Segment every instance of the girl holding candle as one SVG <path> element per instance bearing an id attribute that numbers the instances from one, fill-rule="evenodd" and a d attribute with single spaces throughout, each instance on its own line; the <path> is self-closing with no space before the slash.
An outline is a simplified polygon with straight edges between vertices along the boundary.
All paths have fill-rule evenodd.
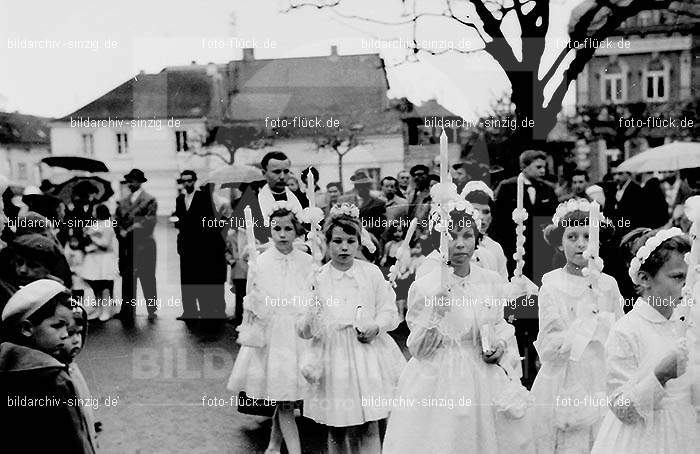
<path id="1" fill-rule="evenodd" d="M 283 439 L 290 454 L 301 454 L 301 447 L 294 415 L 294 402 L 302 400 L 305 382 L 300 372 L 299 362 L 306 343 L 296 335 L 295 321 L 312 303 L 311 294 L 313 265 L 311 256 L 293 247 L 293 242 L 303 231 L 291 204 L 283 201 L 274 203 L 270 219 L 271 237 L 274 245 L 254 259 L 255 273 L 250 292 L 244 298 L 244 321 L 240 329 L 239 341 L 242 345 L 233 367 L 227 389 L 237 393 L 243 390 L 248 397 L 276 401 L 270 440 L 266 454 L 279 454 Z"/>
<path id="2" fill-rule="evenodd" d="M 674 312 L 682 297 L 688 266 L 683 257 L 690 250 L 690 242 L 679 228 L 656 231 L 640 228 L 632 231 L 622 241 L 622 247 L 629 247 L 633 257 L 630 264 L 629 273 L 640 294 L 632 309 L 613 326 L 606 344 L 606 375 L 608 398 L 611 402 L 592 450 L 593 454 L 621 453 L 648 454 L 697 452 L 696 413 L 691 400 L 692 375 L 687 371 L 689 353 L 683 322 L 674 317 Z"/>
<path id="3" fill-rule="evenodd" d="M 534 417 L 538 454 L 589 453 L 605 412 L 605 342 L 613 322 L 623 315 L 621 294 L 614 278 L 600 272 L 594 282 L 587 277 L 587 255 L 597 256 L 597 251 L 586 250 L 596 241 L 597 234 L 589 231 L 601 229 L 601 222 L 590 221 L 592 204 L 583 199 L 573 199 L 559 205 L 552 223 L 544 230 L 545 238 L 551 246 L 563 252 L 566 259 L 565 266 L 545 274 L 539 293 L 539 333 L 535 345 L 542 365 L 534 381 L 532 392 L 536 402 Z"/>
<path id="4" fill-rule="evenodd" d="M 324 226 L 325 236 L 331 260 L 320 269 L 317 278 L 317 305 L 298 321 L 297 328 L 299 335 L 319 346 L 317 374 L 304 400 L 304 415 L 328 427 L 328 453 L 364 453 L 379 454 L 381 450 L 378 422 L 386 418 L 390 409 L 386 400 L 392 398 L 398 378 L 406 362 L 398 346 L 387 333 L 397 327 L 399 319 L 394 292 L 377 266 L 354 258 L 362 240 L 362 229 L 359 219 L 359 210 L 354 205 L 345 204 L 333 208 Z"/>
<path id="5" fill-rule="evenodd" d="M 387 429 L 384 445 L 384 454 L 423 453 L 475 453 L 492 454 L 516 452 L 525 454 L 533 452 L 531 428 L 526 417 L 527 391 L 514 381 L 510 381 L 500 364 L 507 349 L 507 340 L 513 336 L 513 327 L 504 321 L 502 299 L 503 279 L 496 273 L 473 264 L 472 256 L 481 236 L 476 223 L 477 213 L 469 203 L 460 198 L 451 203 L 448 216 L 435 230 L 448 229 L 447 254 L 451 267 L 442 264 L 414 282 L 409 291 L 407 321 L 410 331 L 407 345 L 413 357 L 402 373 L 398 392 Z"/>

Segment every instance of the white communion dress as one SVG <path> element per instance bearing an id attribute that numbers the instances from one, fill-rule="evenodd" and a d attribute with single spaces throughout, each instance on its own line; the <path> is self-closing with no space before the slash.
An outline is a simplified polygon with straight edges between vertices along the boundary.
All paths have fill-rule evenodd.
<path id="1" fill-rule="evenodd" d="M 663 387 L 654 374 L 655 366 L 678 344 L 680 327 L 678 321 L 668 320 L 641 298 L 636 301 L 632 310 L 617 322 L 613 327 L 606 345 L 607 384 L 608 396 L 611 402 L 592 450 L 592 454 L 657 454 L 700 453 L 696 440 L 696 413 L 691 401 L 691 374 L 687 372 L 675 379 L 668 380 Z"/>
<path id="2" fill-rule="evenodd" d="M 588 278 L 571 274 L 560 268 L 544 274 L 539 295 L 539 333 L 535 345 L 542 365 L 533 383 L 532 394 L 535 399 L 534 419 L 537 450 L 539 454 L 565 454 L 589 453 L 606 410 L 605 361 L 604 346 L 612 324 L 623 315 L 621 295 L 615 280 L 607 274 L 601 274 L 598 285 L 599 293 L 594 292 L 589 285 Z"/>
<path id="3" fill-rule="evenodd" d="M 383 454 L 426 453 L 454 454 L 461 453 L 498 454 L 509 453 L 525 454 L 534 452 L 531 427 L 528 415 L 528 393 L 518 380 L 509 379 L 500 364 L 487 364 L 482 357 L 484 342 L 504 346 L 513 334 L 514 328 L 503 320 L 503 306 L 500 296 L 504 280 L 495 272 L 472 265 L 468 276 L 461 278 L 450 272 L 443 278 L 443 271 L 439 268 L 413 283 L 409 292 L 407 320 L 410 330 L 407 346 L 413 355 L 402 374 L 385 438 Z M 443 279 L 448 290 L 450 308 L 442 316 L 435 308 L 439 305 Z"/>
<path id="4" fill-rule="evenodd" d="M 393 330 L 398 326 L 399 318 L 395 294 L 377 266 L 357 259 L 347 271 L 339 271 L 329 262 L 319 270 L 317 295 L 320 309 L 315 313 L 311 311 L 299 320 L 299 332 L 312 339 L 319 349 L 320 381 L 309 387 L 304 399 L 304 415 L 321 424 L 336 427 L 356 426 L 386 418 L 389 413 L 389 407 L 380 403 L 393 397 L 399 377 L 406 360 L 397 344 L 387 332 Z M 355 325 L 358 306 L 362 306 L 363 317 L 378 324 L 380 334 L 368 343 L 359 342 Z"/>
<path id="5" fill-rule="evenodd" d="M 315 302 L 312 298 L 312 279 L 313 261 L 311 256 L 296 249 L 287 254 L 280 253 L 274 246 L 261 253 L 256 264 L 255 290 L 246 296 L 244 307 L 255 315 L 260 322 L 255 325 L 263 331 L 264 347 L 242 346 L 235 361 L 227 388 L 234 392 L 245 391 L 249 397 L 279 401 L 294 401 L 303 399 L 306 382 L 301 374 L 299 365 L 301 357 L 308 345 L 307 341 L 297 336 L 295 325 L 297 320 Z"/>

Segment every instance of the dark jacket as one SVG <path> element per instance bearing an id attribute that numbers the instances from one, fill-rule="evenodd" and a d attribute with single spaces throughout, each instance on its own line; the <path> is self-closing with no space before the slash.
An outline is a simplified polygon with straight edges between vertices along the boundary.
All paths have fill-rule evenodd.
<path id="1" fill-rule="evenodd" d="M 540 180 L 534 180 L 530 182 L 536 191 L 535 204 L 531 203 L 526 187 L 523 200 L 523 207 L 528 211 L 528 218 L 525 222 L 525 263 L 524 274 L 538 284 L 543 274 L 551 269 L 551 261 L 552 253 L 551 249 L 544 240 L 542 232 L 543 226 L 549 224 L 558 204 L 558 201 L 553 188 L 545 182 Z M 508 259 L 508 269 L 511 274 L 516 265 L 512 256 L 515 251 L 515 224 L 512 218 L 512 213 L 517 205 L 517 176 L 502 181 L 498 186 L 495 192 L 495 208 L 494 219 L 492 223 L 493 236 L 501 244 Z"/>
<path id="2" fill-rule="evenodd" d="M 632 230 L 638 227 L 647 226 L 647 211 L 648 207 L 645 200 L 644 190 L 634 181 L 630 181 L 624 192 L 620 201 L 616 200 L 617 187 L 613 184 L 606 195 L 606 209 L 605 214 L 615 222 L 615 230 L 616 238 L 620 239 Z"/>
<path id="3" fill-rule="evenodd" d="M 44 352 L 8 342 L 0 344 L 0 417 L 3 422 L 3 440 L 6 446 L 23 446 L 27 452 L 95 453 L 88 429 L 87 422 L 77 398 L 77 393 L 66 366 Z M 33 399 L 34 405 L 28 404 Z"/>
<path id="4" fill-rule="evenodd" d="M 117 233 L 122 229 L 127 231 L 127 238 L 133 239 L 135 249 L 146 241 L 153 240 L 153 233 L 157 219 L 157 202 L 155 198 L 143 190 L 133 204 L 131 201 L 131 195 L 126 196 L 118 202 L 115 214 L 115 219 L 117 226 Z"/>
<path id="5" fill-rule="evenodd" d="M 214 205 L 211 194 L 201 189 L 194 192 L 189 211 L 186 207 L 184 195 L 179 195 L 176 199 L 176 209 L 174 214 L 178 219 L 174 226 L 178 229 L 177 244 L 177 250 L 181 260 L 188 261 L 197 267 L 198 283 L 215 283 L 224 282 L 226 277 L 226 269 L 225 252 L 226 248 L 225 235 L 228 220 L 220 219 Z"/>

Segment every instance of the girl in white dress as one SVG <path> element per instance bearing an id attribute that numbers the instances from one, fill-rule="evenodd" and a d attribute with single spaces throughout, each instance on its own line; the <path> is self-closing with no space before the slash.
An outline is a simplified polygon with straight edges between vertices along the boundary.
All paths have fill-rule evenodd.
<path id="1" fill-rule="evenodd" d="M 277 406 L 273 418 L 271 438 L 266 454 L 279 454 L 283 438 L 290 454 L 301 454 L 300 441 L 294 415 L 294 402 L 303 399 L 305 381 L 300 372 L 299 361 L 307 342 L 297 336 L 295 326 L 297 318 L 307 310 L 312 301 L 311 287 L 313 267 L 311 256 L 293 247 L 294 240 L 303 229 L 285 202 L 277 202 L 270 218 L 271 238 L 274 245 L 261 254 L 254 265 L 256 270 L 252 290 L 244 299 L 244 326 L 260 330 L 259 337 L 263 341 L 256 344 L 241 339 L 243 331 L 239 339 L 243 344 L 236 359 L 227 388 L 236 393 L 244 391 L 248 397 L 276 401 Z"/>
<path id="2" fill-rule="evenodd" d="M 485 258 L 476 264 L 496 272 L 506 280 L 508 279 L 507 262 L 505 254 L 501 245 L 490 237 L 488 233 L 492 219 L 495 206 L 493 191 L 482 181 L 475 180 L 467 183 L 463 189 L 461 194 L 480 214 L 480 230 L 482 236 L 475 254 L 478 258 L 486 252 L 489 252 L 491 260 Z"/>
<path id="3" fill-rule="evenodd" d="M 673 318 L 674 308 L 680 301 L 688 267 L 683 255 L 691 250 L 689 240 L 679 228 L 657 231 L 641 228 L 631 232 L 623 241 L 623 246 L 630 246 L 633 256 L 629 273 L 640 294 L 632 310 L 620 319 L 612 328 L 606 347 L 607 384 L 609 407 L 592 450 L 592 454 L 662 454 L 699 452 L 695 440 L 695 411 L 691 402 L 691 374 L 687 373 L 688 351 L 679 321 Z"/>
<path id="4" fill-rule="evenodd" d="M 443 265 L 415 281 L 409 291 L 407 322 L 411 332 L 406 344 L 413 356 L 402 373 L 384 443 L 384 454 L 463 453 L 498 454 L 503 453 L 534 453 L 531 428 L 526 415 L 527 391 L 516 381 L 509 380 L 499 363 L 504 357 L 509 338 L 513 337 L 513 327 L 503 320 L 503 279 L 496 272 L 479 267 L 471 261 L 480 234 L 474 219 L 475 211 L 468 202 L 462 201 L 450 214 L 449 258 L 452 268 L 443 270 Z"/>
<path id="5" fill-rule="evenodd" d="M 394 292 L 377 266 L 354 258 L 361 241 L 361 228 L 356 207 L 351 204 L 333 208 L 324 228 L 331 261 L 322 267 L 317 278 L 318 305 L 298 322 L 299 335 L 312 341 L 318 350 L 317 359 L 318 376 L 304 399 L 304 415 L 328 427 L 328 453 L 363 453 L 378 454 L 381 450 L 378 421 L 385 419 L 390 411 L 386 401 L 392 397 L 405 360 L 398 346 L 387 333 L 397 327 L 399 318 Z"/>
<path id="6" fill-rule="evenodd" d="M 606 274 L 601 274 L 594 287 L 582 271 L 588 265 L 583 253 L 588 245 L 589 202 L 579 199 L 560 204 L 552 224 L 545 229 L 545 238 L 552 247 L 562 252 L 567 260 L 565 266 L 544 274 L 539 295 L 539 333 L 535 345 L 542 365 L 533 383 L 532 394 L 535 398 L 534 421 L 538 454 L 589 454 L 606 409 L 605 366 L 605 343 L 612 324 L 623 315 L 623 301 L 615 279 Z M 605 223 L 601 223 L 602 237 L 609 233 Z"/>

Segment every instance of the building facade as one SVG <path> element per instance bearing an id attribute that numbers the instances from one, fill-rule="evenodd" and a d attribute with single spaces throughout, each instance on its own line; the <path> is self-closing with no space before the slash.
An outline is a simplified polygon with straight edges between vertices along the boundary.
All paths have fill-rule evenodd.
<path id="1" fill-rule="evenodd" d="M 53 155 L 84 155 L 107 163 L 115 190 L 122 175 L 132 168 L 142 168 L 149 181 L 143 186 L 159 200 L 159 214 L 166 215 L 173 211 L 177 188 L 175 180 L 181 169 L 194 169 L 204 178 L 210 169 L 232 163 L 257 165 L 265 153 L 272 150 L 284 151 L 290 158 L 296 175 L 308 165 L 316 165 L 320 172 L 320 185 L 341 180 L 338 153 L 342 153 L 342 180 L 344 187 L 351 188 L 350 177 L 356 170 L 364 169 L 378 182 L 381 177 L 395 174 L 403 168 L 407 155 L 411 163 L 423 152 L 427 163 L 438 153 L 435 145 L 413 151 L 409 150 L 406 117 L 387 96 L 389 86 L 383 61 L 377 54 L 339 55 L 334 45 L 329 56 L 256 60 L 253 49 L 245 49 L 242 59 L 222 64 L 171 66 L 156 74 L 140 74 L 84 107 L 51 123 L 51 141 Z M 433 101 L 420 114 L 453 115 Z M 455 159 L 459 156 L 458 147 L 453 146 Z"/>
<path id="2" fill-rule="evenodd" d="M 45 118 L 15 113 L 0 112 L 0 174 L 6 177 L 14 184 L 22 186 L 39 186 L 41 177 L 39 166 L 41 159 L 49 155 L 50 149 L 50 133 L 48 125 L 49 119 Z"/>
<path id="3" fill-rule="evenodd" d="M 585 125 L 584 130 L 577 131 L 580 138 L 577 148 L 580 161 L 598 178 L 607 172 L 609 162 L 614 159 L 626 159 L 647 148 L 661 145 L 666 142 L 676 140 L 697 140 L 699 128 L 698 103 L 700 96 L 700 61 L 696 57 L 700 42 L 700 4 L 685 3 L 690 14 L 679 14 L 666 10 L 643 11 L 625 21 L 608 40 L 612 42 L 612 46 L 600 47 L 578 77 L 576 87 L 577 123 Z"/>

